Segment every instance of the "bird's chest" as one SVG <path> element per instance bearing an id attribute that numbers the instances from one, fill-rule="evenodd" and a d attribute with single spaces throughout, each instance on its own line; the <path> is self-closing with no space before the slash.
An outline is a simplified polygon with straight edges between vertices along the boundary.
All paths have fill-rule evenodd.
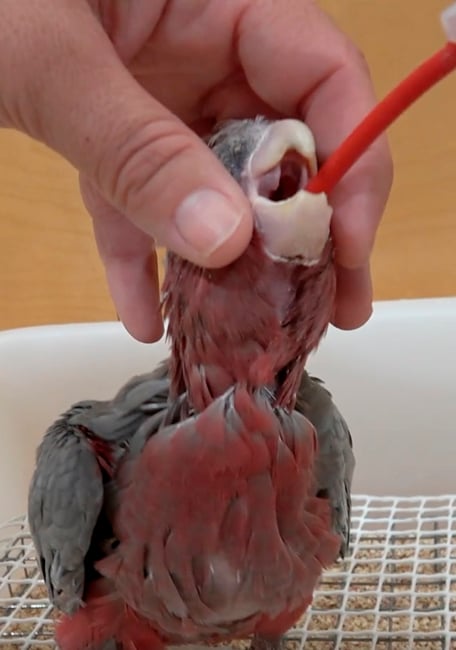
<path id="1" fill-rule="evenodd" d="M 170 640 L 224 637 L 232 632 L 250 634 L 265 614 L 270 618 L 299 606 L 311 589 L 307 568 L 308 511 L 313 487 L 314 430 L 300 414 L 283 414 L 281 419 L 269 408 L 251 401 L 247 395 L 232 393 L 230 399 L 220 398 L 200 415 L 182 423 L 172 432 L 164 432 L 152 438 L 135 466 L 130 468 L 129 484 L 124 492 L 115 527 L 120 544 L 115 553 L 120 561 L 115 572 L 110 573 L 123 597 L 137 612 L 156 623 Z"/>

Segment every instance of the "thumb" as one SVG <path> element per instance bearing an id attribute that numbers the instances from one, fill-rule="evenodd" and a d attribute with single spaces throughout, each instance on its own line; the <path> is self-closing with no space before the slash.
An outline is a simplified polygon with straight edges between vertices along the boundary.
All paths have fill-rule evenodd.
<path id="1" fill-rule="evenodd" d="M 3 0 L 0 4 L 0 25 L 10 25 L 0 41 L 0 71 L 1 87 L 0 118 L 5 125 L 16 127 L 43 141 L 66 157 L 114 208 L 156 241 L 192 261 L 203 266 L 222 266 L 234 260 L 243 250 L 250 239 L 252 223 L 248 202 L 238 186 L 215 157 L 193 132 L 148 94 L 134 79 L 122 64 L 105 32 L 84 0 Z"/>

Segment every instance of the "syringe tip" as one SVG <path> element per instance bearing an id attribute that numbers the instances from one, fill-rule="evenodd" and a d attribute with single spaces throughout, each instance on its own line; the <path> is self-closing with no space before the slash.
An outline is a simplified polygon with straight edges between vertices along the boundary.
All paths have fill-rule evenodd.
<path id="1" fill-rule="evenodd" d="M 441 13 L 441 22 L 448 41 L 456 44 L 456 1 Z"/>

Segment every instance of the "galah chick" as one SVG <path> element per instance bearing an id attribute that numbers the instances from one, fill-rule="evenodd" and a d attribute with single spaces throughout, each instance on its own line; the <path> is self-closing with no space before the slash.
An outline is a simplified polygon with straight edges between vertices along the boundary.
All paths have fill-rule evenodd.
<path id="1" fill-rule="evenodd" d="M 331 210 L 324 195 L 311 195 L 303 189 L 316 168 L 313 137 L 305 125 L 292 119 L 275 122 L 259 119 L 228 122 L 208 143 L 241 186 L 251 202 L 255 225 L 251 243 L 240 258 L 224 269 L 205 270 L 169 253 L 164 290 L 164 304 L 171 347 L 171 359 L 151 374 L 134 378 L 109 402 L 81 402 L 50 427 L 39 450 L 29 498 L 29 521 L 42 572 L 52 601 L 64 613 L 55 633 L 60 650 L 158 650 L 167 644 L 212 643 L 253 636 L 252 649 L 278 648 L 283 635 L 308 607 L 321 574 L 347 547 L 349 534 L 350 492 L 354 463 L 349 430 L 325 388 L 303 370 L 307 359 L 326 331 L 333 310 L 335 277 L 330 229 Z"/>

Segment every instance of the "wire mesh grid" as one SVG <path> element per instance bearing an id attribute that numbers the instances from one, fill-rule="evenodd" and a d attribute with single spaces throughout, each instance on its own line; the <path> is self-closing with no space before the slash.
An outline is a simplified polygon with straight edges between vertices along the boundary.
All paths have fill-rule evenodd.
<path id="1" fill-rule="evenodd" d="M 287 650 L 353 650 L 403 650 L 413 648 L 424 650 L 456 650 L 456 496 L 406 498 L 357 496 L 353 498 L 352 521 L 352 543 L 350 555 L 325 572 L 311 608 L 295 628 L 288 633 L 286 644 Z M 0 644 L 2 650 L 33 649 L 53 649 L 54 614 L 36 566 L 34 551 L 25 519 L 20 517 L 10 521 L 0 531 Z M 247 647 L 242 641 L 237 647 Z"/>

